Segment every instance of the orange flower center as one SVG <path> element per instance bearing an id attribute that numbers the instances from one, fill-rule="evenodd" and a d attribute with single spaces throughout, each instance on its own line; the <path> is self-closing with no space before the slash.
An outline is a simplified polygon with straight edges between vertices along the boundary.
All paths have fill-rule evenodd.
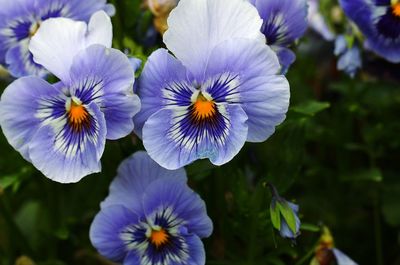
<path id="1" fill-rule="evenodd" d="M 157 247 L 159 247 L 167 243 L 169 239 L 169 235 L 168 234 L 164 229 L 159 229 L 161 230 L 152 230 L 150 237 L 150 242 L 156 246 Z"/>
<path id="2" fill-rule="evenodd" d="M 395 16 L 400 18 L 400 2 L 398 2 L 392 5 L 392 12 L 394 16 L 395 14 Z"/>
<path id="3" fill-rule="evenodd" d="M 208 100 L 208 99 L 204 97 L 204 95 L 200 93 L 197 98 L 195 103 L 194 104 L 194 115 L 196 118 L 201 120 L 204 119 L 214 116 L 216 112 L 216 105 L 213 100 Z"/>
<path id="4" fill-rule="evenodd" d="M 75 131 L 79 131 L 81 130 L 83 125 L 88 125 L 89 121 L 89 115 L 86 109 L 82 104 L 78 103 L 71 99 L 71 103 L 69 111 L 68 116 L 69 121 Z"/>

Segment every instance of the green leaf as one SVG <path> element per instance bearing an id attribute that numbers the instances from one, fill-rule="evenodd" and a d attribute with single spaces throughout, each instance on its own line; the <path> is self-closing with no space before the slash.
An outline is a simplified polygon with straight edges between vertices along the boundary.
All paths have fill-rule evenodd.
<path id="1" fill-rule="evenodd" d="M 292 209 L 286 201 L 282 201 L 284 202 L 278 202 L 277 204 L 280 212 L 288 225 L 289 228 L 295 235 L 296 231 L 296 223 L 295 214 Z"/>
<path id="2" fill-rule="evenodd" d="M 330 107 L 330 103 L 328 102 L 311 101 L 307 101 L 299 105 L 292 107 L 291 110 L 298 113 L 309 116 L 313 116 L 322 111 Z"/>
<path id="3" fill-rule="evenodd" d="M 280 230 L 281 227 L 280 212 L 278 207 L 276 207 L 276 203 L 271 203 L 270 210 L 271 221 L 275 229 Z"/>
<path id="4" fill-rule="evenodd" d="M 301 226 L 301 230 L 312 232 L 320 232 L 321 230 L 319 226 L 313 224 L 307 223 L 302 223 Z"/>

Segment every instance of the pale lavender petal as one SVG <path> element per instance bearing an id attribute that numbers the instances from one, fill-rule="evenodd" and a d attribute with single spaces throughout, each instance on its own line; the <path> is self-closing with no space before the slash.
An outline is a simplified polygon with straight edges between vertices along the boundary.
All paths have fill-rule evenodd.
<path id="1" fill-rule="evenodd" d="M 141 151 L 135 153 L 130 157 L 123 161 L 119 167 L 117 176 L 111 184 L 108 197 L 101 203 L 101 209 L 113 205 L 123 205 L 127 208 L 137 212 L 142 212 L 142 197 L 147 188 L 155 181 L 159 179 L 170 179 L 179 180 L 186 184 L 186 173 L 183 168 L 171 171 L 163 168 L 150 158 L 146 152 Z"/>
<path id="2" fill-rule="evenodd" d="M 54 100 L 60 96 L 60 91 L 42 79 L 34 77 L 25 77 L 17 80 L 12 83 L 6 88 L 1 97 L 0 106 L 0 124 L 3 132 L 9 142 L 26 160 L 30 161 L 28 149 L 29 143 L 31 139 L 41 125 L 42 117 L 37 116 L 38 110 L 41 108 L 42 100 Z"/>

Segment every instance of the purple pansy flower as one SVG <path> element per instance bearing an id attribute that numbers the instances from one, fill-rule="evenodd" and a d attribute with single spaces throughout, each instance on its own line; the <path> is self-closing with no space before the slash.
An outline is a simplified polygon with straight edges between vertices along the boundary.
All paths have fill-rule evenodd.
<path id="1" fill-rule="evenodd" d="M 93 15 L 88 25 L 84 23 L 65 18 L 54 18 L 44 21 L 30 43 L 30 48 L 35 60 L 60 79 L 61 81 L 55 84 L 50 84 L 38 77 L 25 77 L 18 79 L 8 86 L 1 97 L 0 106 L 0 125 L 9 143 L 46 176 L 56 181 L 65 183 L 76 182 L 86 175 L 101 170 L 100 158 L 103 152 L 106 139 L 118 139 L 130 133 L 133 129 L 133 116 L 138 112 L 140 105 L 138 97 L 133 94 L 134 72 L 127 57 L 119 51 L 111 48 L 112 34 L 111 20 L 102 10 Z"/>
<path id="2" fill-rule="evenodd" d="M 366 38 L 366 47 L 367 47 L 390 62 L 396 63 L 400 63 L 400 1 L 396 0 L 340 0 L 340 3 L 346 14 L 348 16 L 355 22 L 365 36 Z"/>
<path id="3" fill-rule="evenodd" d="M 92 243 L 102 255 L 116 262 L 120 262 L 126 265 L 205 265 L 205 253 L 203 245 L 200 239 L 211 235 L 213 228 L 212 222 L 207 215 L 205 203 L 197 194 L 188 187 L 185 170 L 181 169 L 172 171 L 162 168 L 149 157 L 146 152 L 141 151 L 134 154 L 120 165 L 117 176 L 111 184 L 109 195 L 101 205 L 101 210 L 94 219 L 90 229 L 90 238 Z"/>
<path id="4" fill-rule="evenodd" d="M 352 43 L 350 48 L 348 42 L 344 35 L 340 35 L 336 38 L 335 45 L 335 49 L 334 54 L 339 57 L 337 64 L 337 68 L 342 71 L 344 71 L 352 78 L 354 78 L 358 70 L 362 67 L 362 63 L 361 52 L 356 43 Z"/>
<path id="5" fill-rule="evenodd" d="M 282 66 L 282 72 L 286 73 L 291 64 L 295 61 L 296 56 L 288 47 L 296 40 L 303 36 L 307 28 L 307 0 L 249 0 L 257 9 L 260 15 L 263 20 L 263 24 L 261 30 L 265 36 L 267 44 L 271 46 L 273 50 L 277 53 L 279 59 Z"/>
<path id="6" fill-rule="evenodd" d="M 43 76 L 48 72 L 33 60 L 32 55 L 29 51 L 28 48 L 31 37 L 34 36 L 41 24 L 46 20 L 53 17 L 65 17 L 77 20 L 89 21 L 90 16 L 97 11 L 104 10 L 110 15 L 114 13 L 114 8 L 111 4 L 106 4 L 106 0 L 11 0 L 0 0 L 0 64 L 5 65 L 13 76 L 18 77 L 29 75 L 34 75 Z"/>
<path id="7" fill-rule="evenodd" d="M 246 141 L 253 142 L 262 142 L 274 133 L 275 127 L 284 120 L 289 104 L 289 86 L 285 77 L 278 74 L 280 67 L 276 54 L 265 43 L 265 39 L 260 31 L 262 22 L 255 8 L 250 3 L 240 0 L 181 0 L 178 5 L 171 13 L 168 20 L 169 28 L 164 35 L 164 41 L 167 47 L 175 56 L 164 49 L 157 50 L 149 58 L 145 66 L 140 79 L 138 93 L 142 101 L 142 111 L 135 117 L 136 131 L 143 139 L 144 145 L 150 156 L 163 167 L 170 169 L 177 169 L 198 159 L 209 158 L 214 165 L 221 165 L 231 160 L 240 150 Z"/>

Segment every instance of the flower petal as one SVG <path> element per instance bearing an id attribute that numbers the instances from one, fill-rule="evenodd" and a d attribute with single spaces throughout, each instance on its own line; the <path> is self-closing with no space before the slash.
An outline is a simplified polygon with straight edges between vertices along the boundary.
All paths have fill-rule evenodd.
<path id="1" fill-rule="evenodd" d="M 122 264 L 125 265 L 141 265 L 141 261 L 140 257 L 138 253 L 134 251 L 130 251 L 124 260 Z"/>
<path id="2" fill-rule="evenodd" d="M 206 65 L 212 49 L 217 45 L 226 40 L 233 38 L 245 38 L 258 39 L 264 43 L 265 39 L 260 32 L 262 21 L 259 16 L 257 11 L 251 4 L 246 1 L 240 0 L 199 0 L 195 1 L 189 0 L 181 0 L 178 5 L 171 13 L 168 19 L 168 29 L 164 35 L 164 41 L 168 49 L 172 51 L 177 58 L 198 78 L 202 77 Z"/>
<path id="3" fill-rule="evenodd" d="M 235 74 L 239 76 L 239 84 L 237 88 L 239 95 L 239 99 L 233 102 L 239 101 L 248 118 L 248 130 L 247 141 L 254 142 L 261 142 L 266 140 L 275 131 L 275 127 L 285 119 L 289 104 L 289 100 L 290 94 L 289 85 L 285 77 L 278 74 L 280 67 L 276 54 L 267 46 L 253 40 L 239 39 L 224 42 L 213 50 L 209 61 L 206 76 L 210 77 L 227 73 Z"/>
<path id="4" fill-rule="evenodd" d="M 123 161 L 119 167 L 117 176 L 111 184 L 108 197 L 101 203 L 101 209 L 113 205 L 120 204 L 133 211 L 138 212 L 142 212 L 142 201 L 141 199 L 143 194 L 151 183 L 158 179 L 168 179 L 172 178 L 175 180 L 179 180 L 185 183 L 187 178 L 184 168 L 176 170 L 168 170 L 163 168 L 150 158 L 148 154 L 143 151 L 139 151 Z"/>
<path id="5" fill-rule="evenodd" d="M 68 124 L 66 115 L 61 116 L 49 121 L 46 120 L 45 125 L 40 128 L 33 137 L 29 145 L 29 155 L 34 165 L 47 177 L 55 181 L 63 183 L 70 183 L 77 182 L 87 175 L 93 173 L 100 172 L 101 168 L 100 159 L 104 150 L 106 130 L 105 122 L 103 114 L 95 103 L 84 106 L 90 117 L 90 121 L 87 128 L 77 131 Z M 52 110 L 53 114 L 57 110 Z M 48 110 L 40 110 L 43 112 Z"/>
<path id="6" fill-rule="evenodd" d="M 190 114 L 187 110 L 177 109 L 165 109 L 161 110 L 150 117 L 145 124 L 143 130 L 143 143 L 150 156 L 158 163 L 162 166 L 169 169 L 176 169 L 188 164 L 198 159 L 209 158 L 212 163 L 217 165 L 221 165 L 230 161 L 240 150 L 244 144 L 247 136 L 247 117 L 245 113 L 239 105 L 228 105 L 224 106 L 220 106 L 220 112 L 217 120 L 209 123 L 205 122 L 200 128 L 190 123 Z"/>
<path id="7" fill-rule="evenodd" d="M 355 262 L 345 254 L 339 250 L 335 248 L 332 250 L 336 259 L 338 265 L 359 265 Z"/>
<path id="8" fill-rule="evenodd" d="M 291 50 L 287 48 L 278 46 L 271 46 L 271 47 L 276 53 L 278 57 L 279 61 L 281 65 L 281 72 L 282 74 L 286 74 L 291 65 L 295 62 L 296 58 L 296 57 L 295 53 Z"/>
<path id="9" fill-rule="evenodd" d="M 107 4 L 107 0 L 84 0 L 86 1 L 78 0 L 59 0 L 56 2 L 61 2 L 64 7 L 63 9 L 64 17 L 73 18 L 71 19 L 78 20 L 89 21 L 90 17 L 97 11 L 102 10 L 106 12 L 109 16 L 113 16 L 115 13 L 115 7 L 111 4 Z M 48 1 L 44 0 L 43 2 L 48 5 Z"/>
<path id="10" fill-rule="evenodd" d="M 133 121 L 133 117 L 140 109 L 140 101 L 137 95 L 133 94 L 134 72 L 126 55 L 115 49 L 110 49 L 98 44 L 91 46 L 77 54 L 71 67 L 70 80 L 68 83 L 71 93 L 85 103 L 94 102 L 99 106 L 105 117 L 107 128 L 107 139 L 118 139 L 131 133 L 134 127 Z"/>
<path id="11" fill-rule="evenodd" d="M 141 111 L 134 117 L 135 125 L 135 131 L 141 138 L 142 134 L 142 128 L 149 117 L 155 113 L 167 103 L 162 92 L 165 88 L 174 83 L 185 81 L 187 78 L 186 68 L 177 60 L 164 49 L 158 49 L 150 55 L 145 65 L 139 81 L 138 93 L 141 99 Z"/>
<path id="12" fill-rule="evenodd" d="M 307 0 L 257 0 L 255 5 L 261 17 L 264 21 L 261 31 L 263 32 L 269 45 L 274 45 L 287 46 L 303 35 L 306 30 L 308 25 L 307 20 Z"/>
<path id="13" fill-rule="evenodd" d="M 44 77 L 48 72 L 44 68 L 33 61 L 32 55 L 28 49 L 28 44 L 29 40 L 28 39 L 21 41 L 17 44 L 8 50 L 6 54 L 6 60 L 7 68 L 12 76 L 16 77 L 20 77 L 30 75 L 40 76 Z"/>
<path id="14" fill-rule="evenodd" d="M 400 63 L 400 49 L 399 45 L 400 41 L 400 37 L 399 18 L 392 13 L 390 1 L 380 3 L 380 1 L 352 0 L 340 0 L 340 4 L 348 17 L 360 28 L 361 32 L 365 35 L 366 39 L 365 43 L 366 47 L 392 63 Z"/>
<path id="15" fill-rule="evenodd" d="M 147 218 L 151 220 L 153 215 L 168 209 L 173 209 L 171 214 L 175 216 L 174 221 L 181 220 L 182 224 L 188 229 L 188 233 L 197 235 L 202 238 L 210 236 L 213 229 L 212 221 L 208 216 L 206 210 L 206 205 L 199 195 L 189 188 L 186 183 L 178 179 L 160 178 L 153 182 L 146 190 L 143 196 L 143 208 Z"/>
<path id="16" fill-rule="evenodd" d="M 66 18 L 51 18 L 43 22 L 37 32 L 32 38 L 30 42 L 29 49 L 32 53 L 35 62 L 43 66 L 49 71 L 65 82 L 69 80 L 69 71 L 74 58 L 77 53 L 92 44 L 99 44 L 110 47 L 112 37 L 111 30 L 111 22 L 109 18 L 103 11 L 99 11 L 92 16 L 88 27 L 84 22 L 76 21 Z"/>
<path id="17" fill-rule="evenodd" d="M 98 250 L 100 254 L 116 262 L 121 262 L 126 256 L 128 252 L 128 249 L 121 237 L 121 231 L 128 226 L 139 222 L 139 216 L 121 205 L 114 205 L 102 209 L 96 216 L 91 224 L 89 236 L 92 244 Z M 134 263 L 126 263 L 129 264 L 136 264 Z"/>
<path id="18" fill-rule="evenodd" d="M 34 77 L 25 77 L 16 80 L 7 87 L 1 96 L 0 107 L 0 124 L 4 134 L 9 142 L 26 160 L 30 161 L 28 150 L 29 142 L 40 126 L 41 120 L 36 114 L 41 105 L 41 100 L 45 98 L 54 98 L 60 96 L 60 91 L 42 79 Z"/>

